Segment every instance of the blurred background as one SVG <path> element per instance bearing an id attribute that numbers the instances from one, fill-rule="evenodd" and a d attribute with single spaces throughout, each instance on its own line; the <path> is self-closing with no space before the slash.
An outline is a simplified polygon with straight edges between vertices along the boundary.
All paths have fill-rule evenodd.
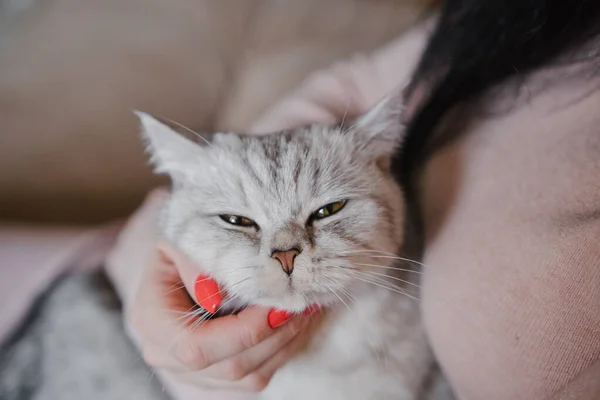
<path id="1" fill-rule="evenodd" d="M 295 87 L 310 73 L 358 52 L 369 52 L 404 31 L 420 17 L 427 1 L 415 0 L 0 0 L 0 220 L 23 221 L 35 223 L 90 224 L 127 216 L 141 201 L 148 190 L 160 183 L 146 163 L 131 110 L 140 109 L 176 120 L 197 130 L 247 129 L 261 112 Z"/>
<path id="2" fill-rule="evenodd" d="M 109 279 L 123 281 L 116 261 L 107 256 L 120 227 L 106 222 L 127 217 L 138 207 L 149 190 L 165 182 L 153 175 L 139 139 L 138 123 L 131 110 L 138 109 L 175 120 L 195 130 L 246 130 L 268 108 L 299 85 L 309 74 L 358 53 L 367 54 L 404 32 L 423 16 L 428 0 L 0 0 L 0 400 L 75 400 L 166 399 L 163 386 L 154 380 L 124 332 L 122 306 Z M 128 264 L 127 253 L 121 252 L 120 263 Z"/>

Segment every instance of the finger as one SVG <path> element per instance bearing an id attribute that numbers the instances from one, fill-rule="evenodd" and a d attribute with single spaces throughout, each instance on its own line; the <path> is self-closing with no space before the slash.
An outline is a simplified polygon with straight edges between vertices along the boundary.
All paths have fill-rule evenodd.
<path id="1" fill-rule="evenodd" d="M 163 370 L 162 373 L 169 375 L 180 381 L 199 387 L 218 389 L 231 389 L 243 392 L 258 392 L 264 389 L 278 368 L 293 356 L 306 341 L 310 333 L 317 324 L 314 322 L 319 320 L 310 316 L 308 323 L 303 324 L 300 334 L 295 336 L 280 350 L 276 353 L 274 357 L 261 365 L 258 370 L 254 371 L 240 380 L 236 381 L 227 380 L 214 377 L 204 373 L 206 371 L 193 371 L 177 369 L 174 370 L 170 369 Z"/>
<path id="2" fill-rule="evenodd" d="M 201 371 L 202 375 L 220 380 L 231 381 L 237 381 L 256 369 L 280 350 L 294 338 L 298 334 L 294 329 L 290 329 L 291 325 L 286 325 L 279 328 L 273 335 L 257 345 L 234 356 L 217 363 Z M 183 372 L 187 369 L 163 347 L 152 342 L 146 341 L 141 347 L 142 357 L 147 365 L 156 368 L 167 369 L 177 372 Z M 303 320 L 301 324 L 306 324 L 306 317 L 302 316 L 294 317 Z"/>
<path id="3" fill-rule="evenodd" d="M 164 370 L 179 371 L 183 371 L 184 369 L 180 362 L 173 357 L 161 347 L 149 342 L 145 342 L 141 348 L 142 358 L 147 365 L 153 368 Z"/>
<path id="4" fill-rule="evenodd" d="M 196 302 L 206 310 L 212 314 L 214 314 L 223 300 L 220 288 L 215 280 L 206 275 L 199 275 L 196 279 L 194 287 Z"/>
<path id="5" fill-rule="evenodd" d="M 193 370 L 201 370 L 215 363 L 233 356 L 257 345 L 267 338 L 273 335 L 278 330 L 270 328 L 268 320 L 269 309 L 257 307 L 249 307 L 236 315 L 230 315 L 207 321 L 201 324 L 202 334 L 193 329 L 188 330 L 175 347 L 174 356 L 181 361 L 184 365 Z M 292 336 L 298 332 L 301 326 L 302 318 L 289 320 L 284 326 L 289 330 Z"/>
<path id="6" fill-rule="evenodd" d="M 193 297 L 195 293 L 194 287 L 197 276 L 201 274 L 200 269 L 192 264 L 182 253 L 171 245 L 165 242 L 160 242 L 157 247 L 159 256 L 160 256 L 162 263 L 171 266 L 172 271 L 177 274 L 177 279 L 184 284 L 189 295 Z"/>
<path id="7" fill-rule="evenodd" d="M 202 274 L 199 268 L 195 266 L 178 250 L 166 242 L 163 242 L 158 245 L 158 249 L 164 262 L 172 265 L 176 268 L 179 278 L 184 284 L 188 294 L 194 298 L 197 304 L 201 305 L 204 309 L 214 315 L 218 307 L 222 302 L 223 296 L 217 282 L 209 276 Z"/>
<path id="8" fill-rule="evenodd" d="M 155 250 L 151 263 L 142 279 L 140 288 L 137 292 L 136 298 L 130 310 L 128 318 L 137 334 L 143 342 L 151 342 L 165 346 L 167 342 L 171 342 L 183 331 L 189 328 L 198 316 L 198 310 L 195 310 L 195 303 L 188 293 L 173 262 L 164 256 L 159 250 Z"/>
<path id="9" fill-rule="evenodd" d="M 161 345 L 185 366 L 193 370 L 200 370 L 241 352 L 258 344 L 275 332 L 269 325 L 269 309 L 250 307 L 238 314 L 207 321 L 202 321 L 197 318 L 197 310 L 193 310 L 194 302 L 183 288 L 183 284 L 173 258 L 164 252 L 158 251 L 156 257 L 156 266 L 149 271 L 148 276 L 143 282 L 147 287 L 139 291 L 141 299 L 133 314 L 138 323 L 138 328 L 142 333 L 142 340 Z M 290 322 L 288 328 L 297 331 L 299 327 L 297 322 Z M 276 313 L 280 317 L 277 324 L 284 323 L 281 313 Z"/>
<path id="10" fill-rule="evenodd" d="M 295 336 L 291 341 L 272 357 L 265 362 L 257 369 L 242 379 L 236 387 L 237 388 L 245 391 L 256 392 L 264 390 L 277 370 L 281 367 L 300 349 L 304 346 L 308 339 L 307 333 L 311 331 L 315 325 L 314 321 L 310 321 L 303 330 L 303 334 Z"/>
<path id="11" fill-rule="evenodd" d="M 244 351 L 241 353 L 217 363 L 202 371 L 205 376 L 225 380 L 236 381 L 241 379 L 255 370 L 292 341 L 299 332 L 291 325 L 293 321 L 289 323 L 279 328 L 273 335 L 257 345 Z M 305 316 L 300 315 L 293 318 L 293 320 L 299 319 L 301 326 L 300 330 L 303 330 L 304 325 L 308 322 Z"/>
<path id="12" fill-rule="evenodd" d="M 193 388 L 208 389 L 236 389 L 240 386 L 238 382 L 221 381 L 217 379 L 206 377 L 196 371 L 191 371 L 187 370 L 183 371 L 179 370 L 174 370 L 164 369 L 158 371 L 163 377 L 170 381 L 186 384 Z"/>

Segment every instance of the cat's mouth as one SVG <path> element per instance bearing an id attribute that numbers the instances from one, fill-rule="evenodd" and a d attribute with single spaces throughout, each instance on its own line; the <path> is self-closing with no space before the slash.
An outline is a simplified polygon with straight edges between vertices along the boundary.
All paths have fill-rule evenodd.
<path id="1" fill-rule="evenodd" d="M 308 307 L 315 304 L 324 307 L 330 306 L 339 299 L 318 277 L 309 274 L 304 270 L 298 275 L 284 276 L 272 274 L 244 278 L 246 283 L 242 285 L 223 283 L 225 294 L 223 304 L 228 306 L 221 313 L 229 314 L 240 311 L 250 305 L 268 308 L 273 308 L 285 310 L 292 312 L 302 312 Z"/>

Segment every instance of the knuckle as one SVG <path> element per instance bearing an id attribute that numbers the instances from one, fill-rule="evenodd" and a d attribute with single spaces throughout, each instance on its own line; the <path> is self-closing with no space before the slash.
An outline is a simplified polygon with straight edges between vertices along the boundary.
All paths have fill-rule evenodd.
<path id="1" fill-rule="evenodd" d="M 234 360 L 226 364 L 225 370 L 225 374 L 224 379 L 232 381 L 237 381 L 243 379 L 247 374 L 247 369 L 243 362 L 238 360 Z"/>
<path id="2" fill-rule="evenodd" d="M 135 308 L 128 314 L 127 319 L 131 327 L 138 333 L 139 333 L 143 334 L 146 326 L 145 319 L 142 313 L 138 312 L 139 311 Z"/>
<path id="3" fill-rule="evenodd" d="M 270 381 L 270 377 L 268 377 L 263 374 L 257 372 L 249 375 L 244 379 L 245 387 L 248 391 L 253 392 L 259 392 L 265 389 Z"/>
<path id="4" fill-rule="evenodd" d="M 147 365 L 153 367 L 160 367 L 160 365 L 158 365 L 156 354 L 151 350 L 147 348 L 143 348 L 141 354 L 142 358 Z"/>
<path id="5" fill-rule="evenodd" d="M 209 365 L 206 355 L 201 347 L 197 347 L 185 346 L 180 348 L 177 352 L 176 357 L 186 368 L 192 371 L 197 371 L 201 370 L 205 368 Z"/>
<path id="6" fill-rule="evenodd" d="M 260 331 L 251 330 L 247 326 L 243 332 L 240 338 L 242 348 L 250 348 L 255 346 L 260 343 L 263 339 L 264 334 Z"/>
<path id="7" fill-rule="evenodd" d="M 290 335 L 290 336 L 294 336 L 298 334 L 301 330 L 304 325 L 303 322 L 305 321 L 300 317 L 301 318 L 296 318 L 291 321 L 287 324 L 286 325 L 287 330 Z"/>

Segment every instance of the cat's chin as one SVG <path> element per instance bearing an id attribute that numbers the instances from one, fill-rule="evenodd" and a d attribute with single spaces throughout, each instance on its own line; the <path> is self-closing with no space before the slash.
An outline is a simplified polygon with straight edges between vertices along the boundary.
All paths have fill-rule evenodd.
<path id="1" fill-rule="evenodd" d="M 293 313 L 297 313 L 302 312 L 308 308 L 311 304 L 309 303 L 303 298 L 299 296 L 290 297 L 288 298 L 266 298 L 258 300 L 254 304 L 258 306 L 269 308 L 273 308 L 281 310 L 285 310 Z"/>
<path id="2" fill-rule="evenodd" d="M 318 296 L 312 295 L 302 295 L 298 294 L 298 295 L 279 297 L 263 297 L 252 302 L 252 304 L 263 307 L 284 310 L 293 313 L 301 313 L 312 307 L 327 308 L 339 302 L 336 298 L 332 298 L 325 295 Z"/>
<path id="3" fill-rule="evenodd" d="M 225 298 L 220 309 L 220 314 L 225 315 L 238 312 L 251 305 L 261 307 L 288 311 L 292 313 L 300 313 L 311 307 L 317 306 L 324 307 L 331 304 L 334 300 L 322 295 L 318 296 L 305 294 L 283 295 L 258 295 L 249 299 L 247 293 L 246 296 L 234 295 L 233 297 Z"/>

